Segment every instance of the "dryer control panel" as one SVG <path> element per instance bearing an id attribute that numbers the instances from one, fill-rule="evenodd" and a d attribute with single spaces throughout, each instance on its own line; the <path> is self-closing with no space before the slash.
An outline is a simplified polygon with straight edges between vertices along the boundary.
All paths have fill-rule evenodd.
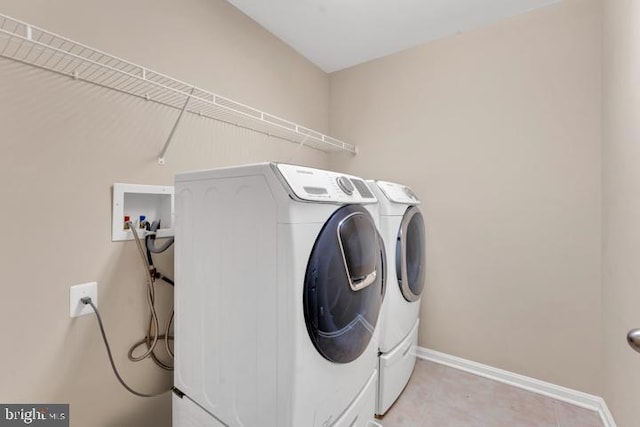
<path id="1" fill-rule="evenodd" d="M 305 201 L 332 203 L 377 203 L 376 198 L 362 179 L 354 176 L 323 170 L 300 166 L 285 164 L 273 164 L 281 177 L 293 194 L 294 198 Z"/>
<path id="2" fill-rule="evenodd" d="M 413 205 L 420 204 L 420 201 L 416 194 L 408 187 L 403 185 L 384 181 L 375 181 L 375 183 L 381 190 L 386 197 L 391 201 L 397 203 L 408 204 Z"/>

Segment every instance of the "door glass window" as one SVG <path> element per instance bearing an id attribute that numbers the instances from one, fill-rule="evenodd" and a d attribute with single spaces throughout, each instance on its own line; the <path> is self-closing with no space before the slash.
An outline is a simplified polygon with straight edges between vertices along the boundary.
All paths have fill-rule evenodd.
<path id="1" fill-rule="evenodd" d="M 423 217 L 417 207 L 411 207 L 405 212 L 399 232 L 396 247 L 396 271 L 400 288 L 404 298 L 408 301 L 416 301 L 420 296 L 423 290 L 425 277 L 425 239 L 424 222 Z"/>
<path id="2" fill-rule="evenodd" d="M 305 277 L 303 300 L 305 320 L 308 332 L 315 347 L 326 359 L 338 363 L 348 363 L 358 358 L 369 344 L 378 319 L 384 288 L 384 251 L 371 214 L 360 205 L 347 205 L 337 210 L 324 225 L 317 238 L 310 256 Z"/>

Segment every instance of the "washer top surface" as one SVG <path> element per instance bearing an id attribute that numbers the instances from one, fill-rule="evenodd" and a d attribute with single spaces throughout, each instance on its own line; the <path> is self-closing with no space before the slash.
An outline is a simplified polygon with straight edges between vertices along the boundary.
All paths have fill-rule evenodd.
<path id="1" fill-rule="evenodd" d="M 412 205 L 420 204 L 420 201 L 416 194 L 408 187 L 404 185 L 396 183 L 376 180 L 372 182 L 379 187 L 387 201 L 394 203 Z"/>
<path id="2" fill-rule="evenodd" d="M 410 206 L 416 206 L 421 204 L 420 200 L 415 193 L 408 187 L 404 185 L 387 181 L 375 180 L 367 180 L 367 183 L 379 202 L 380 215 L 385 216 L 402 216 Z"/>

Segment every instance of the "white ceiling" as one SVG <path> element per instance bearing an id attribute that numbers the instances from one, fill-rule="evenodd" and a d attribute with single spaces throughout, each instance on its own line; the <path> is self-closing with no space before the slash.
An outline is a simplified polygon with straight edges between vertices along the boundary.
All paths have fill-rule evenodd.
<path id="1" fill-rule="evenodd" d="M 226 0 L 236 7 L 325 71 L 332 72 L 387 55 L 437 39 L 484 25 L 537 8 L 556 3 L 561 0 Z"/>

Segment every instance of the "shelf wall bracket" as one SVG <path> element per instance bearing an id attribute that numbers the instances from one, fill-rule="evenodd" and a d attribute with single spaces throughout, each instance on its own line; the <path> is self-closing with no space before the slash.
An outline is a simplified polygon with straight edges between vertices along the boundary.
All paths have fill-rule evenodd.
<path id="1" fill-rule="evenodd" d="M 182 118 L 184 113 L 186 110 L 192 95 L 196 87 L 193 87 L 188 95 L 182 108 L 163 147 L 160 153 L 158 160 L 159 165 L 165 165 L 165 155 L 173 138 L 179 124 Z"/>

